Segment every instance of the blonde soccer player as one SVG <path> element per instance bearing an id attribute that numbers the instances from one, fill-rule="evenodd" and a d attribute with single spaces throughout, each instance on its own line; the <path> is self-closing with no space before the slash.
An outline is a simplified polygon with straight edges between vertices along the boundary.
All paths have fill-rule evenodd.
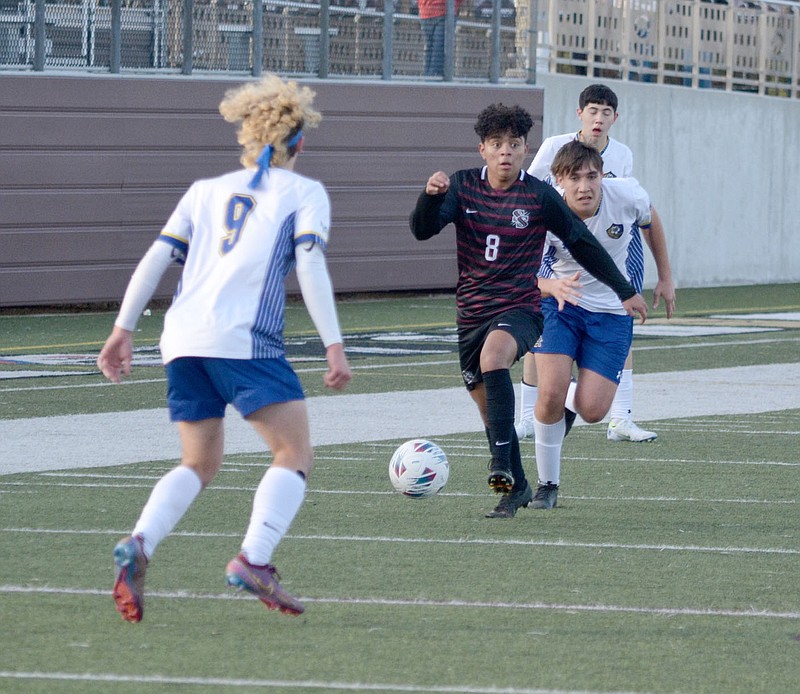
<path id="1" fill-rule="evenodd" d="M 313 108 L 313 91 L 271 75 L 228 92 L 218 108 L 225 120 L 237 124 L 243 168 L 215 178 L 197 181 L 189 188 L 132 275 L 112 331 L 96 362 L 105 376 L 116 383 L 131 371 L 132 331 L 168 266 L 177 261 L 183 265 L 179 288 L 165 318 L 160 346 L 167 373 L 167 402 L 171 420 L 176 422 L 182 450 L 181 463 L 157 482 L 130 535 L 119 541 L 113 552 L 116 576 L 112 594 L 123 619 L 137 623 L 143 616 L 145 571 L 157 548 L 220 469 L 224 450 L 223 417 L 229 403 L 250 423 L 272 453 L 272 461 L 255 491 L 250 521 L 238 555 L 226 566 L 227 584 L 255 595 L 269 608 L 297 616 L 305 606 L 282 587 L 271 557 L 302 505 L 313 458 L 306 405 L 300 381 L 287 360 L 284 348 L 285 275 L 295 266 L 303 298 L 325 348 L 328 369 L 322 378 L 326 386 L 341 391 L 352 377 L 345 353 L 325 257 L 330 225 L 330 202 L 324 185 L 292 171 L 304 145 L 305 130 L 318 124 L 322 115 Z"/>

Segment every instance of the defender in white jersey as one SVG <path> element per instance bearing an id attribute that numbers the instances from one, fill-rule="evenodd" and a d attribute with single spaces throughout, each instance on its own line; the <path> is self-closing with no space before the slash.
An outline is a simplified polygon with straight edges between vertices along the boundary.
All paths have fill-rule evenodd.
<path id="1" fill-rule="evenodd" d="M 574 362 L 579 369 L 573 409 L 589 423 L 601 421 L 611 405 L 632 342 L 633 320 L 624 309 L 620 300 L 577 263 L 558 238 L 549 233 L 537 279 L 543 298 L 544 328 L 540 339 L 533 348 L 539 379 L 534 418 L 537 470 L 539 476 L 538 503 L 533 507 L 549 509 L 556 506 L 560 474 L 560 452 L 565 433 L 564 410 Z M 635 179 L 603 179 L 603 160 L 595 148 L 573 140 L 560 149 L 553 162 L 553 170 L 558 186 L 571 210 L 579 216 L 629 280 L 629 249 L 640 228 L 645 229 L 650 225 L 650 199 Z"/>
<path id="2" fill-rule="evenodd" d="M 595 148 L 602 154 L 604 177 L 629 177 L 633 175 L 633 156 L 630 148 L 609 136 L 608 132 L 619 116 L 617 96 L 609 87 L 594 83 L 580 93 L 577 114 L 581 122 L 581 129 L 576 133 L 568 133 L 549 137 L 541 145 L 528 170 L 533 175 L 550 183 L 554 183 L 550 165 L 561 146 L 573 140 L 578 140 Z M 607 430 L 607 439 L 614 441 L 650 441 L 658 437 L 655 432 L 645 430 L 634 423 L 632 411 L 633 404 L 632 355 L 630 353 L 610 413 L 611 418 Z M 672 279 L 663 226 L 655 209 L 651 207 L 652 221 L 649 234 L 644 237 L 653 255 L 658 273 L 658 281 L 654 289 L 653 307 L 657 308 L 662 298 L 665 304 L 667 317 L 671 318 L 675 304 L 675 288 Z M 519 439 L 533 437 L 533 412 L 537 395 L 535 366 L 533 356 L 530 352 L 524 359 L 524 370 L 521 387 L 520 416 L 516 428 Z M 641 236 L 637 234 L 632 240 L 629 268 L 632 282 L 638 291 L 642 290 L 644 270 L 644 254 Z"/>
<path id="3" fill-rule="evenodd" d="M 630 254 L 632 242 L 639 230 L 648 230 L 650 225 L 650 201 L 648 195 L 635 178 L 603 179 L 600 171 L 601 184 L 599 201 L 595 204 L 594 198 L 586 195 L 576 201 L 571 207 L 583 220 L 589 229 L 612 258 L 620 271 L 633 284 L 630 266 Z M 576 261 L 558 237 L 548 231 L 542 261 L 538 273 L 538 279 L 563 279 L 579 273 L 578 281 L 582 288 L 576 305 L 588 311 L 627 315 L 617 295 L 587 271 Z M 564 151 L 564 157 L 578 148 L 571 146 Z M 563 195 L 564 189 L 558 184 L 557 188 Z M 584 209 L 592 203 L 594 209 Z M 590 175 L 597 173 L 592 170 Z M 587 212 L 590 216 L 584 217 Z"/>
<path id="4" fill-rule="evenodd" d="M 538 150 L 531 164 L 528 169 L 528 173 L 550 184 L 554 184 L 554 180 L 551 170 L 551 164 L 557 153 L 563 145 L 573 140 L 578 140 L 592 145 L 592 138 L 583 138 L 582 130 L 575 133 L 567 133 L 546 138 Z M 617 140 L 607 136 L 604 144 L 602 140 L 598 143 L 603 161 L 603 171 L 605 177 L 631 177 L 633 173 L 633 158 L 632 151 L 625 145 Z M 591 104 L 585 109 L 580 109 L 580 114 L 586 113 L 588 118 L 590 116 L 596 121 L 599 117 L 592 111 L 600 105 Z M 599 125 L 594 124 L 594 128 L 600 131 Z M 606 114 L 605 122 L 611 119 Z"/>
<path id="5" fill-rule="evenodd" d="M 165 364 L 185 356 L 243 359 L 275 358 L 283 355 L 283 313 L 285 298 L 283 279 L 298 261 L 301 267 L 310 259 L 307 248 L 322 256 L 327 246 L 330 222 L 330 203 L 323 184 L 275 166 L 256 189 L 247 188 L 254 172 L 244 169 L 212 179 L 195 182 L 184 196 L 162 230 L 159 240 L 171 246 L 181 256 L 186 256 L 179 289 L 166 316 L 160 347 Z M 338 334 L 332 334 L 329 341 L 340 342 Z M 334 313 L 326 309 L 320 313 L 323 317 Z"/>
<path id="6" fill-rule="evenodd" d="M 301 383 L 285 357 L 283 337 L 286 275 L 294 266 L 306 306 L 326 349 L 328 369 L 323 378 L 325 385 L 340 391 L 352 377 L 344 351 L 325 255 L 330 228 L 330 204 L 323 184 L 292 172 L 303 145 L 303 128 L 315 127 L 322 117 L 312 106 L 314 93 L 309 89 L 268 74 L 264 79 L 229 92 L 219 106 L 225 120 L 241 124 L 238 134 L 244 169 L 192 184 L 133 274 L 111 334 L 98 357 L 98 367 L 114 383 L 130 373 L 133 329 L 167 268 L 174 260 L 184 265 L 178 290 L 166 317 L 160 345 L 167 372 L 169 413 L 178 426 L 182 450 L 181 464 L 158 481 L 130 535 L 119 542 L 113 551 L 116 574 L 113 593 L 117 609 L 127 622 L 142 620 L 145 570 L 157 546 L 170 533 L 203 488 L 212 481 L 223 463 L 223 419 L 227 405 L 232 404 L 261 436 L 272 453 L 272 461 L 256 490 L 249 525 L 239 553 L 226 567 L 227 584 L 255 594 L 268 608 L 295 615 L 303 612 L 304 606 L 281 587 L 270 557 L 301 507 L 313 459 L 306 406 Z"/>

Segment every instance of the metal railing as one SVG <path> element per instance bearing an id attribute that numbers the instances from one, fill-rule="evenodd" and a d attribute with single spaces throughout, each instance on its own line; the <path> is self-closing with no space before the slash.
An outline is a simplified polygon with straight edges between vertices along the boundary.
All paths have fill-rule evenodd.
<path id="1" fill-rule="evenodd" d="M 422 76 L 424 40 L 414 0 L 338 0 L 339 4 L 270 0 L 266 2 L 201 0 L 101 0 L 24 0 L 18 3 L 0 0 L 0 67 L 30 68 L 37 70 L 66 67 L 110 70 L 171 70 L 189 75 L 195 70 L 246 72 L 257 75 L 264 71 L 296 75 L 396 78 Z M 445 45 L 444 74 L 435 79 L 499 80 L 520 70 L 516 45 L 516 13 L 512 0 L 465 0 L 456 16 L 454 1 L 450 1 L 454 30 Z"/>
<path id="2" fill-rule="evenodd" d="M 75 68 L 116 72 L 131 70 L 244 72 L 256 75 L 268 70 L 292 76 L 422 79 L 425 43 L 414 0 L 323 0 L 317 2 L 230 0 L 0 0 L 0 70 Z M 535 82 L 536 70 L 703 88 L 749 91 L 767 95 L 800 98 L 800 1 L 757 2 L 694 0 L 466 0 L 456 8 L 455 0 L 449 0 L 443 75 L 425 79 Z"/>
<path id="3" fill-rule="evenodd" d="M 607 78 L 742 91 L 796 98 L 800 96 L 800 3 L 777 0 L 773 2 L 712 2 L 708 0 L 590 0 L 561 0 L 550 2 L 544 41 L 549 47 L 547 69 L 552 72 L 579 74 Z"/>

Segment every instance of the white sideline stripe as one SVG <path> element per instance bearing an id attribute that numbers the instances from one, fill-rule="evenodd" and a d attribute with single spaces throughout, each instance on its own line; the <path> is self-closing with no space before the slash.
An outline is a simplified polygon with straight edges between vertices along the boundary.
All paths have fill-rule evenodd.
<path id="1" fill-rule="evenodd" d="M 492 545 L 551 547 L 587 549 L 615 549 L 657 551 L 700 552 L 730 554 L 753 554 L 800 555 L 800 550 L 784 548 L 724 547 L 688 545 L 640 544 L 582 542 L 570 542 L 559 540 L 547 540 L 481 539 L 477 538 L 467 539 L 403 538 L 383 536 L 351 536 L 286 534 L 285 539 L 319 541 L 365 542 L 409 544 Z M 86 530 L 21 528 L 8 527 L 0 529 L 1 533 L 103 535 L 128 535 L 129 531 L 105 529 L 90 529 Z M 240 533 L 185 532 L 171 532 L 173 537 L 207 538 L 226 538 L 241 537 Z"/>
<path id="2" fill-rule="evenodd" d="M 0 678 L 32 680 L 43 680 L 157 684 L 239 687 L 277 689 L 311 689 L 347 691 L 411 692 L 416 693 L 431 692 L 437 694 L 623 694 L 638 694 L 634 692 L 605 692 L 582 690 L 560 690 L 505 687 L 478 687 L 471 685 L 445 686 L 439 685 L 425 686 L 398 684 L 326 682 L 314 680 L 300 681 L 253 679 L 241 679 L 161 676 L 163 675 L 136 676 L 107 673 L 22 672 L 0 671 Z"/>
<path id="3" fill-rule="evenodd" d="M 557 603 L 490 601 L 366 598 L 315 598 L 304 596 L 297 598 L 303 602 L 323 604 L 348 605 L 461 608 L 495 608 L 537 611 L 552 611 L 649 614 L 676 616 L 754 617 L 776 619 L 800 619 L 800 611 L 789 611 L 783 612 L 753 609 L 735 610 L 708 608 L 671 608 L 622 606 L 595 604 L 590 605 Z M 47 586 L 29 586 L 1 585 L 0 594 L 42 594 L 96 596 L 109 596 L 108 590 L 51 587 Z M 148 598 L 203 600 L 252 600 L 253 596 L 240 593 L 197 593 L 186 591 L 156 591 L 147 593 Z"/>
<path id="4" fill-rule="evenodd" d="M 560 495 L 563 500 L 623 502 L 642 502 L 711 503 L 781 505 L 794 505 L 798 503 L 796 499 L 735 499 L 688 497 L 671 497 L 663 496 L 641 497 L 572 495 Z M 105 488 L 148 489 L 153 486 L 149 484 L 109 483 L 42 483 L 20 482 L 0 482 L 0 493 L 24 493 L 25 488 L 32 487 L 67 488 Z M 396 496 L 397 492 L 393 491 L 361 490 L 337 490 L 307 489 L 306 494 L 369 496 Z M 245 487 L 237 486 L 215 485 L 205 490 L 205 495 L 218 491 L 254 493 L 256 486 Z M 439 492 L 436 497 L 485 498 L 487 494 L 478 494 L 466 492 Z M 111 479 L 159 480 L 158 476 L 149 477 L 137 476 L 115 478 L 109 475 Z M 20 487 L 22 490 L 3 489 L 3 487 Z M 79 478 L 84 475 L 75 475 Z"/>
<path id="5" fill-rule="evenodd" d="M 27 386 L 1 389 L 5 392 L 23 392 L 47 390 L 57 390 L 86 388 L 113 387 L 117 385 L 107 381 L 102 382 L 70 384 L 43 386 Z M 38 375 L 66 377 L 80 375 L 88 375 L 99 376 L 98 370 L 88 372 L 24 372 Z M 422 362 L 402 362 L 403 367 L 427 366 L 445 364 L 458 364 L 457 360 L 448 359 Z M 391 368 L 397 368 L 396 362 L 391 364 L 351 365 L 352 372 Z M 153 383 L 166 383 L 166 377 L 146 379 L 132 379 L 124 381 L 126 386 Z M 305 368 L 297 367 L 297 360 L 290 360 L 295 367 L 295 371 L 299 374 L 303 373 L 324 372 L 327 366 Z M 14 371 L 0 371 L 0 378 L 12 379 L 22 372 Z M 314 360 L 324 362 L 324 358 Z"/>
<path id="6" fill-rule="evenodd" d="M 179 442 L 164 408 L 135 411 L 9 420 L 0 421 L 0 474 L 103 466 L 180 458 Z M 419 437 L 429 438 L 442 435 L 484 431 L 477 409 L 461 387 L 454 388 L 372 394 L 342 394 L 308 398 L 312 440 L 315 446 Z M 636 393 L 637 421 L 714 415 L 743 414 L 800 408 L 800 367 L 799 363 L 646 374 L 636 375 Z M 230 415 L 226 422 L 226 453 L 246 453 L 265 450 L 263 442 L 240 416 Z"/>

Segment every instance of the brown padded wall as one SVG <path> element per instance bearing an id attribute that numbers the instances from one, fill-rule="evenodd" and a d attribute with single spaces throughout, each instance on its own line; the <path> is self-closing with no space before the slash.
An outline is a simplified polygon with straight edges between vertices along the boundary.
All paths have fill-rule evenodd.
<path id="1" fill-rule="evenodd" d="M 197 178 L 213 176 L 239 167 L 235 129 L 218 115 L 217 106 L 226 91 L 243 80 L 177 77 L 32 75 L 27 73 L 0 76 L 0 306 L 85 303 L 120 300 L 132 271 L 189 184 Z M 439 168 L 447 172 L 480 164 L 473 124 L 478 110 L 495 101 L 525 105 L 535 119 L 529 142 L 533 151 L 542 140 L 543 91 L 531 86 L 455 85 L 377 82 L 304 81 L 317 92 L 316 104 L 325 116 L 319 128 L 308 132 L 306 148 L 297 163 L 297 171 L 324 182 L 331 196 L 333 220 L 329 262 L 336 292 L 349 292 L 453 288 L 455 280 L 455 245 L 451 229 L 424 243 L 414 240 L 408 228 L 408 216 L 428 176 Z M 173 291 L 177 271 L 169 272 L 157 294 L 167 298 Z"/>

